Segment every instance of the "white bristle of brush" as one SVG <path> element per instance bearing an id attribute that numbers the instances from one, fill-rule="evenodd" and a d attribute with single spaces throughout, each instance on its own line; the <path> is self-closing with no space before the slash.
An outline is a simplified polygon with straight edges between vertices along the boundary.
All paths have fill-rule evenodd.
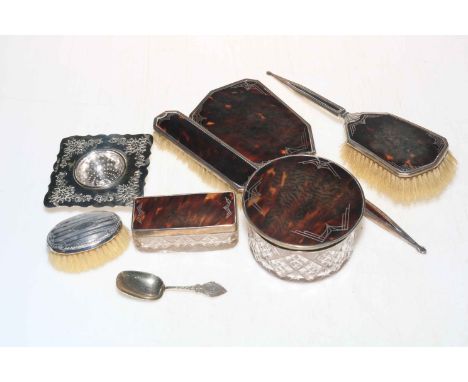
<path id="1" fill-rule="evenodd" d="M 366 181 L 371 187 L 395 201 L 402 204 L 410 204 L 418 201 L 427 200 L 439 196 L 453 179 L 456 172 L 457 162 L 453 155 L 449 152 L 437 167 L 422 174 L 407 178 L 403 178 L 396 176 L 380 165 L 359 152 L 347 144 L 343 144 L 341 152 L 342 158 L 347 164 L 350 171 L 359 179 Z"/>
<path id="2" fill-rule="evenodd" d="M 49 251 L 49 260 L 54 267 L 59 270 L 70 273 L 76 273 L 86 271 L 100 266 L 118 257 L 125 251 L 128 246 L 130 237 L 126 228 L 122 226 L 118 234 L 112 239 L 101 246 L 94 249 L 73 254 L 63 254 L 51 251 Z"/>

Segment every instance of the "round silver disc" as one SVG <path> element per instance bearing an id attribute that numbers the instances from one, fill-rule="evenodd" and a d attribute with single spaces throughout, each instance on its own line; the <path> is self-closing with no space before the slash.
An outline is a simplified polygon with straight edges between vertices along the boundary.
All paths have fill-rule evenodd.
<path id="1" fill-rule="evenodd" d="M 64 254 L 71 254 L 94 249 L 104 244 L 114 238 L 118 233 L 122 226 L 121 219 L 114 212 L 100 211 L 95 212 L 83 213 L 62 221 L 53 228 L 49 233 L 47 239 L 48 246 L 52 251 Z"/>
<path id="2" fill-rule="evenodd" d="M 76 162 L 74 170 L 74 177 L 79 184 L 85 187 L 99 189 L 106 189 L 111 187 L 116 184 L 119 179 L 123 176 L 126 170 L 126 160 L 124 155 L 120 151 L 109 149 L 97 149 L 99 150 L 94 150 L 85 155 Z"/>

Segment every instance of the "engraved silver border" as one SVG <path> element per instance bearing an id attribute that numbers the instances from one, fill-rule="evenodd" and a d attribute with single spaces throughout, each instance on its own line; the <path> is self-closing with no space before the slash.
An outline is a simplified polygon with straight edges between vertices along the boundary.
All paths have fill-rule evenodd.
<path id="1" fill-rule="evenodd" d="M 316 150 L 311 125 L 294 110 L 281 99 L 273 92 L 260 81 L 253 79 L 246 78 L 241 80 L 237 81 L 210 91 L 189 115 L 189 117 L 197 123 L 201 125 L 195 118 L 197 114 L 199 115 L 201 107 L 206 101 L 211 96 L 215 93 L 228 88 L 233 87 L 239 84 L 252 82 L 258 84 L 266 90 L 271 95 L 277 100 L 281 103 L 290 111 L 303 122 L 306 127 L 308 133 L 311 150 L 301 152 L 307 154 L 316 154 Z M 248 161 L 250 160 L 239 153 L 233 148 L 231 148 L 238 156 Z M 253 162 L 258 165 L 262 163 Z"/>
<path id="2" fill-rule="evenodd" d="M 422 174 L 439 166 L 439 165 L 448 153 L 448 142 L 446 138 L 415 123 L 390 113 L 364 112 L 358 113 L 349 113 L 344 116 L 344 123 L 347 139 L 346 145 L 347 144 L 372 160 L 373 160 L 396 176 L 402 178 L 408 178 Z M 349 130 L 348 125 L 356 122 L 356 119 L 360 119 L 362 115 L 388 115 L 422 129 L 431 136 L 435 136 L 441 139 L 443 143 L 443 147 L 434 161 L 430 164 L 407 171 L 399 171 L 381 158 L 369 150 L 353 140 Z"/>

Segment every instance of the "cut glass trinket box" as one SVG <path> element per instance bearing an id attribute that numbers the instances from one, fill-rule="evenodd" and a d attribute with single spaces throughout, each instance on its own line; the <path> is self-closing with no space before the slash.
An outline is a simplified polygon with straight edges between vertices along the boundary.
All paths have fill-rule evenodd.
<path id="1" fill-rule="evenodd" d="M 219 249 L 234 246 L 238 239 L 236 205 L 236 200 L 234 192 L 226 192 L 222 193 L 209 193 L 135 198 L 132 219 L 132 234 L 137 248 L 148 251 L 190 251 Z"/>

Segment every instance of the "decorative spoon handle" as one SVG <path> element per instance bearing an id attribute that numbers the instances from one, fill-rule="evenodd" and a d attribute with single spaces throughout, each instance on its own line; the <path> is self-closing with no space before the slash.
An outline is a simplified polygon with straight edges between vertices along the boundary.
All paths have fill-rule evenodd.
<path id="1" fill-rule="evenodd" d="M 420 245 L 413 239 L 394 221 L 387 215 L 376 206 L 372 203 L 366 200 L 365 211 L 365 215 L 376 223 L 382 226 L 388 230 L 394 232 L 404 240 L 414 247 L 420 254 L 426 254 L 426 249 Z"/>
<path id="2" fill-rule="evenodd" d="M 210 297 L 214 297 L 219 296 L 227 292 L 225 288 L 220 285 L 212 281 L 204 284 L 198 284 L 191 286 L 166 286 L 165 288 L 166 290 L 170 289 L 179 290 L 188 290 L 204 294 Z"/>
<path id="3" fill-rule="evenodd" d="M 338 117 L 343 117 L 347 114 L 346 110 L 342 107 L 313 91 L 302 85 L 279 76 L 267 70 L 267 74 L 272 76 L 289 87 L 323 108 L 327 110 L 334 115 Z"/>

